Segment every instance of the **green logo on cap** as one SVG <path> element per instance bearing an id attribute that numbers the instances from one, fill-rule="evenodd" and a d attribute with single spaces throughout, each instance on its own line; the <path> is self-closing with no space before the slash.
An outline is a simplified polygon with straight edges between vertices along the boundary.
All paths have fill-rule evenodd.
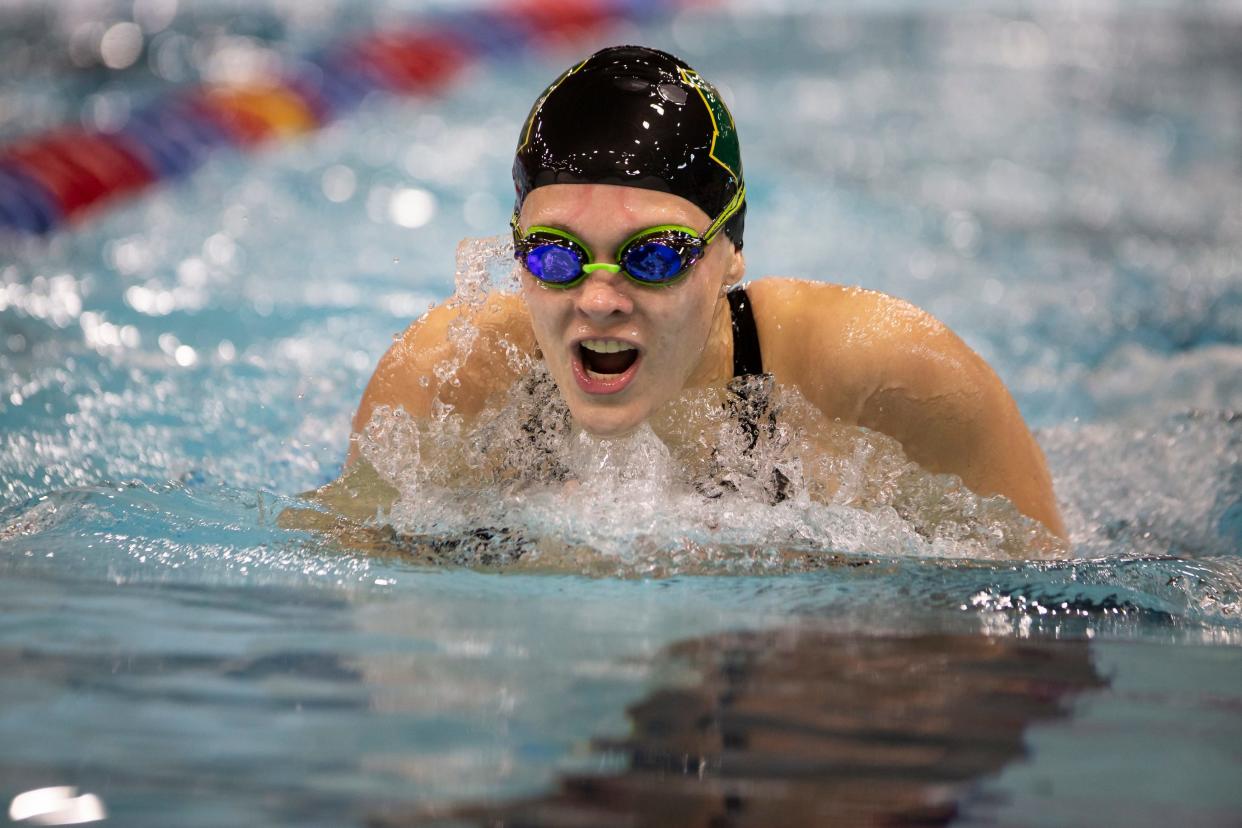
<path id="1" fill-rule="evenodd" d="M 740 183 L 742 178 L 741 171 L 740 147 L 734 122 L 729 111 L 713 86 L 701 78 L 693 69 L 679 68 L 680 73 L 685 81 L 698 91 L 706 106 L 712 119 L 714 132 L 710 156 L 731 174 L 735 181 Z"/>

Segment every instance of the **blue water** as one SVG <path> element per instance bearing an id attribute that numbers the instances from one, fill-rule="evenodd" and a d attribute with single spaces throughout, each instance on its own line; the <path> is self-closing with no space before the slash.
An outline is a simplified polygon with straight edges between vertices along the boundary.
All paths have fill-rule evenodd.
<path id="1" fill-rule="evenodd" d="M 532 95 L 583 48 L 480 63 L 442 99 L 368 101 L 356 115 L 306 139 L 249 156 L 217 155 L 197 175 L 47 239 L 0 241 L 0 798 L 45 785 L 71 784 L 101 796 L 117 825 L 359 824 L 445 808 L 550 799 L 562 780 L 597 773 L 672 790 L 641 775 L 636 752 L 601 743 L 643 731 L 641 705 L 668 688 L 712 687 L 714 664 L 739 651 L 789 691 L 786 732 L 817 733 L 804 712 L 820 697 L 864 724 L 901 717 L 848 677 L 878 675 L 884 686 L 908 687 L 903 663 L 867 647 L 909 640 L 948 664 L 990 641 L 1003 656 L 929 681 L 946 709 L 985 710 L 998 698 L 986 682 L 1014 673 L 1012 750 L 943 782 L 962 824 L 1078 824 L 1092 817 L 1138 825 L 1237 824 L 1242 663 L 1242 199 L 1242 18 L 1225 6 L 976 5 L 950 12 L 896 4 L 756 11 L 742 3 L 692 11 L 616 35 L 676 51 L 721 86 L 738 119 L 751 195 L 746 251 L 752 278 L 772 273 L 852 283 L 897 294 L 933 311 L 985 357 L 1010 387 L 1048 456 L 1074 547 L 1070 561 L 1044 562 L 915 559 L 883 547 L 833 558 L 825 568 L 785 576 L 628 579 L 439 568 L 336 549 L 318 536 L 278 528 L 276 514 L 340 472 L 353 409 L 379 355 L 414 316 L 452 292 L 456 240 L 504 231 L 512 142 Z M 69 24 L 52 28 L 30 74 L 0 68 L 0 112 L 24 112 L 24 125 L 113 117 L 150 90 L 188 79 L 156 61 L 117 71 L 71 69 L 46 56 L 69 47 Z M 164 35 L 260 56 L 324 36 L 323 24 L 271 8 L 262 27 L 223 12 L 178 17 Z M 713 797 L 759 747 L 714 756 L 678 795 Z M 751 806 L 814 801 L 782 764 L 741 795 Z M 782 662 L 723 636 L 741 630 L 788 638 L 808 674 L 783 674 Z M 946 756 L 972 755 L 990 737 L 956 712 L 962 735 Z M 885 782 L 911 778 L 896 760 L 871 769 Z M 822 658 L 841 684 L 815 685 L 809 671 Z M 1058 686 L 1066 663 L 1085 677 Z"/>

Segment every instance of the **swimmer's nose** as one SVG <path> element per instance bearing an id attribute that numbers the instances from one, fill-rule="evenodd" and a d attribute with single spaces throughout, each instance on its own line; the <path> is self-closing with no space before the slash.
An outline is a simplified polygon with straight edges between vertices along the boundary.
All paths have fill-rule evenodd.
<path id="1" fill-rule="evenodd" d="M 578 289 L 577 304 L 579 311 L 585 316 L 593 320 L 604 320 L 617 315 L 629 315 L 633 309 L 633 302 L 628 290 L 625 277 L 619 273 L 613 273 L 601 269 L 591 273 Z"/>

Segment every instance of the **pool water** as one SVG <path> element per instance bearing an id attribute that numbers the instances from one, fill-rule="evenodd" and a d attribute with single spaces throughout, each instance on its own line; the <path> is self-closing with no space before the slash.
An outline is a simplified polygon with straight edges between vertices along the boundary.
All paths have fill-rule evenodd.
<path id="1" fill-rule="evenodd" d="M 697 528 L 653 519 L 645 533 L 610 515 L 614 531 L 572 563 L 549 570 L 441 565 L 414 554 L 370 555 L 279 524 L 279 514 L 341 471 L 353 410 L 379 355 L 412 318 L 453 292 L 457 240 L 505 230 L 513 139 L 535 92 L 590 44 L 509 56 L 472 67 L 442 98 L 376 99 L 310 137 L 244 157 L 220 152 L 194 175 L 47 238 L 0 240 L 0 798 L 59 784 L 98 794 L 118 825 L 272 825 L 549 823 L 785 824 L 896 819 L 973 824 L 1236 824 L 1242 809 L 1242 624 L 1242 49 L 1242 19 L 1229 5 L 975 4 L 949 12 L 907 3 L 833 5 L 793 2 L 776 11 L 738 2 L 696 8 L 600 37 L 649 43 L 678 53 L 719 85 L 739 121 L 750 192 L 746 253 L 751 275 L 793 275 L 882 289 L 931 310 L 997 368 L 1046 451 L 1072 542 L 1068 558 L 971 557 L 962 547 L 910 548 L 849 510 L 773 517 L 820 532 L 740 535 L 702 553 L 728 563 L 702 573 L 683 559 L 649 572 L 593 566 L 640 547 L 658 558 Z M 72 118 L 110 118 L 177 76 L 160 63 L 85 75 L 48 63 L 0 77 L 2 136 Z M 275 2 L 247 22 L 223 4 L 174 18 L 166 34 L 173 56 L 232 49 L 255 63 L 326 35 L 325 24 Z M 581 531 L 590 514 L 543 509 L 526 526 Z M 346 2 L 325 7 L 342 18 L 381 22 L 396 11 Z M 71 41 L 69 23 L 42 33 L 51 55 Z M 800 567 L 766 566 L 781 549 L 799 554 Z"/>

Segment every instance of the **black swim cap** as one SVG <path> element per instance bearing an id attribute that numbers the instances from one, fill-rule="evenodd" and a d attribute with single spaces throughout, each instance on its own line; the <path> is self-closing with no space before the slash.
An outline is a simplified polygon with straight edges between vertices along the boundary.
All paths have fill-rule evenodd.
<path id="1" fill-rule="evenodd" d="M 745 188 L 735 123 L 716 90 L 681 60 L 664 52 L 640 46 L 617 46 L 603 49 L 566 71 L 539 96 L 523 126 L 513 168 L 518 211 L 530 191 L 549 184 L 580 183 L 614 184 L 672 193 L 693 202 L 714 220 L 723 219 L 725 233 L 740 250 L 745 212 Z"/>

